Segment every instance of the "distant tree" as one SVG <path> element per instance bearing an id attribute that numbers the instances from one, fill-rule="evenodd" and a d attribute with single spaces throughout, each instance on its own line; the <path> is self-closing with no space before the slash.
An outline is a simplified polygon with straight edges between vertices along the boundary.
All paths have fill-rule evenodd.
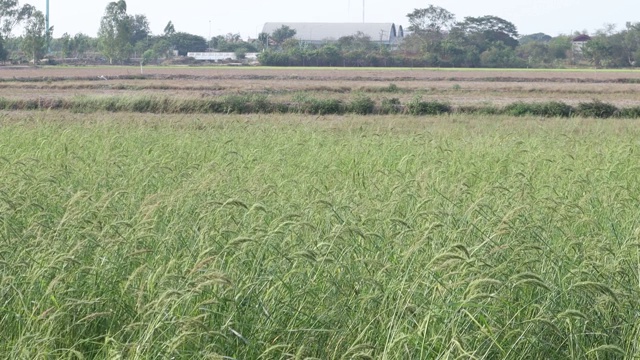
<path id="1" fill-rule="evenodd" d="M 9 38 L 11 35 L 12 29 L 19 23 L 29 18 L 36 9 L 32 6 L 26 3 L 24 6 L 20 6 L 18 0 L 0 0 L 0 34 L 2 38 Z"/>
<path id="2" fill-rule="evenodd" d="M 501 42 L 507 46 L 514 48 L 518 46 L 518 34 L 516 26 L 512 23 L 499 17 L 489 15 L 480 17 L 465 17 L 464 21 L 457 23 L 456 26 L 457 30 L 462 32 L 483 51 L 490 47 L 490 43 Z"/>
<path id="3" fill-rule="evenodd" d="M 444 8 L 432 5 L 429 5 L 427 8 L 417 9 L 407 15 L 410 26 L 408 28 L 409 31 L 416 33 L 432 32 L 441 33 L 450 29 L 455 22 L 455 15 Z"/>
<path id="4" fill-rule="evenodd" d="M 334 66 L 338 65 L 342 57 L 339 49 L 335 45 L 331 44 L 326 44 L 320 48 L 318 53 L 320 60 L 325 65 Z"/>
<path id="5" fill-rule="evenodd" d="M 582 49 L 582 55 L 591 63 L 596 67 L 601 67 L 606 64 L 611 57 L 611 48 L 604 36 L 598 36 L 587 42 Z"/>
<path id="6" fill-rule="evenodd" d="M 258 39 L 263 49 L 264 49 L 268 47 L 269 35 L 268 33 L 262 32 L 258 35 Z"/>
<path id="7" fill-rule="evenodd" d="M 68 33 L 64 33 L 60 39 L 59 38 L 61 57 L 66 58 L 70 57 L 72 51 L 73 45 L 73 40 L 69 34 Z"/>
<path id="8" fill-rule="evenodd" d="M 524 45 L 520 45 L 516 50 L 517 55 L 530 67 L 536 67 L 541 66 L 548 63 L 552 61 L 552 60 L 549 54 L 549 47 L 547 43 L 540 41 L 527 41 Z"/>
<path id="9" fill-rule="evenodd" d="M 4 62 L 3 63 L 7 60 L 8 56 L 8 52 L 5 48 L 3 39 L 1 34 L 0 36 L 0 62 Z"/>
<path id="10" fill-rule="evenodd" d="M 281 45 L 283 50 L 288 51 L 294 50 L 299 48 L 300 46 L 300 41 L 294 38 L 288 38 Z"/>
<path id="11" fill-rule="evenodd" d="M 519 38 L 519 44 L 521 45 L 525 45 L 531 42 L 533 42 L 548 43 L 552 38 L 552 37 L 546 34 L 542 33 L 534 33 L 536 34 L 525 35 Z"/>
<path id="12" fill-rule="evenodd" d="M 342 51 L 351 50 L 373 50 L 376 46 L 372 41 L 370 36 L 367 35 L 362 32 L 358 32 L 354 35 L 344 36 L 338 39 L 338 46 Z"/>
<path id="13" fill-rule="evenodd" d="M 123 61 L 129 58 L 132 48 L 130 41 L 132 34 L 131 20 L 127 14 L 127 6 L 125 0 L 120 0 L 117 2 L 112 2 L 107 5 L 104 16 L 102 17 L 100 27 L 98 33 L 100 51 L 108 58 L 111 65 L 114 61 Z"/>
<path id="14" fill-rule="evenodd" d="M 176 31 L 172 21 L 169 21 L 167 25 L 165 26 L 164 31 L 164 35 L 168 37 L 172 36 Z"/>
<path id="15" fill-rule="evenodd" d="M 77 33 L 79 34 L 74 35 L 72 43 L 72 51 L 76 53 L 74 56 L 78 58 L 82 58 L 87 51 L 88 51 L 91 46 L 92 38 L 82 33 Z"/>
<path id="16" fill-rule="evenodd" d="M 571 36 L 562 35 L 551 39 L 548 43 L 549 56 L 550 56 L 552 60 L 563 60 L 567 58 L 567 54 L 571 51 L 572 44 L 571 43 Z"/>
<path id="17" fill-rule="evenodd" d="M 626 25 L 626 29 L 624 32 L 624 38 L 623 42 L 629 56 L 628 61 L 629 65 L 634 66 L 640 66 L 640 23 L 634 23 L 628 22 Z"/>
<path id="18" fill-rule="evenodd" d="M 516 26 L 511 22 L 495 16 L 487 15 L 488 16 L 476 17 L 465 17 L 464 21 L 458 24 L 468 32 L 474 32 L 478 33 L 487 32 L 496 32 L 505 34 L 513 38 L 517 38 L 518 34 Z"/>
<path id="19" fill-rule="evenodd" d="M 497 68 L 516 68 L 524 66 L 524 62 L 517 57 L 514 49 L 505 45 L 500 42 L 494 44 L 480 55 L 481 63 L 482 67 Z"/>
<path id="20" fill-rule="evenodd" d="M 154 41 L 152 48 L 157 57 L 163 57 L 167 58 L 172 56 L 172 52 L 171 51 L 173 47 L 170 41 L 170 40 L 163 36 L 163 37 L 160 38 Z"/>
<path id="21" fill-rule="evenodd" d="M 238 33 L 227 33 L 225 37 L 225 41 L 228 43 L 237 43 L 242 41 L 241 35 Z"/>
<path id="22" fill-rule="evenodd" d="M 142 56 L 141 65 L 145 65 L 151 63 L 152 61 L 156 61 L 158 57 L 154 50 L 150 49 L 144 52 Z"/>
<path id="23" fill-rule="evenodd" d="M 211 48 L 219 50 L 220 48 L 225 46 L 227 42 L 224 36 L 220 35 L 218 35 L 211 38 L 210 43 Z"/>
<path id="24" fill-rule="evenodd" d="M 19 23 L 29 18 L 35 10 L 35 8 L 28 4 L 20 6 L 18 0 L 0 0 L 0 49 L 2 50 L 0 53 L 0 60 L 4 62 L 8 56 L 8 53 L 5 46 L 5 39 L 9 39 L 11 37 L 12 29 Z"/>
<path id="25" fill-rule="evenodd" d="M 296 30 L 289 27 L 285 25 L 283 25 L 283 26 L 277 29 L 271 34 L 271 38 L 278 44 L 280 45 L 284 43 L 287 39 L 292 38 L 296 35 Z"/>
<path id="26" fill-rule="evenodd" d="M 207 43 L 206 39 L 200 36 L 186 33 L 182 32 L 176 32 L 171 36 L 170 41 L 173 46 L 178 52 L 178 54 L 182 56 L 186 56 L 188 52 L 203 52 L 207 50 Z"/>
<path id="27" fill-rule="evenodd" d="M 149 35 L 151 34 L 149 22 L 146 16 L 138 14 L 134 16 L 129 16 L 131 34 L 129 42 L 134 45 L 139 42 L 147 40 Z"/>
<path id="28" fill-rule="evenodd" d="M 47 42 L 47 36 L 53 32 L 51 28 L 47 33 L 45 17 L 41 11 L 35 11 L 32 15 L 26 22 L 24 29 L 24 35 L 22 41 L 22 49 L 32 60 L 36 64 L 44 56 L 45 50 L 45 46 Z"/>

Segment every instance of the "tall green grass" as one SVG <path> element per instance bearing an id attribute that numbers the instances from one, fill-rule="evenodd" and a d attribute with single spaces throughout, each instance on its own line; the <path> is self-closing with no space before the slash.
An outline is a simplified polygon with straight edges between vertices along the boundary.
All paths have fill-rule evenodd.
<path id="1" fill-rule="evenodd" d="M 397 359 L 473 358 L 478 359 L 609 359 L 639 357 L 640 181 L 638 127 L 632 120 L 612 123 L 570 119 L 539 122 L 533 119 L 445 117 L 430 123 L 413 117 L 366 118 L 355 117 L 308 122 L 297 116 L 181 116 L 26 113 L 3 116 L 0 125 L 0 358 L 188 359 L 356 358 Z"/>

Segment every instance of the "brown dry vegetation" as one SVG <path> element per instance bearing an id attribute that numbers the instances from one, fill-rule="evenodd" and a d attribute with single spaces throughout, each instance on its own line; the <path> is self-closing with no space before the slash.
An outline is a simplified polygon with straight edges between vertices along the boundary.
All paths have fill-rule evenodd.
<path id="1" fill-rule="evenodd" d="M 345 69 L 285 68 L 167 67 L 145 68 L 142 76 L 136 67 L 47 67 L 43 68 L 0 68 L 0 98 L 17 99 L 46 98 L 67 99 L 78 95 L 117 96 L 151 95 L 190 98 L 214 97 L 235 94 L 265 94 L 275 101 L 287 101 L 297 94 L 305 93 L 317 98 L 332 98 L 347 100 L 356 94 L 365 93 L 376 101 L 386 97 L 394 97 L 406 102 L 417 94 L 428 100 L 439 100 L 455 105 L 469 105 L 486 104 L 503 105 L 517 101 L 531 102 L 552 100 L 565 102 L 572 105 L 595 99 L 621 106 L 634 106 L 640 102 L 640 71 L 574 71 L 500 70 L 382 69 Z M 389 86 L 395 87 L 395 91 L 390 91 Z"/>

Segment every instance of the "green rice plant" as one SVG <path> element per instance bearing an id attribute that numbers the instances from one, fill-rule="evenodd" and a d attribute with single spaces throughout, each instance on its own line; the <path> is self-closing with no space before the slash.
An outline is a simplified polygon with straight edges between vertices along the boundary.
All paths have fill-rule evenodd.
<path id="1" fill-rule="evenodd" d="M 140 107 L 164 112 L 162 116 L 146 113 L 2 112 L 0 127 L 0 358 L 176 358 L 267 358 L 418 358 L 539 359 L 632 358 L 640 354 L 636 313 L 640 305 L 638 278 L 638 154 L 640 129 L 636 120 L 550 119 L 541 123 L 536 116 L 523 117 L 447 114 L 427 122 L 403 115 L 383 117 L 351 116 L 322 122 L 297 114 L 204 114 L 222 104 L 219 99 L 157 99 L 157 105 Z M 77 98 L 88 110 L 104 107 L 99 98 Z M 136 102 L 125 98 L 115 104 L 123 110 Z"/>

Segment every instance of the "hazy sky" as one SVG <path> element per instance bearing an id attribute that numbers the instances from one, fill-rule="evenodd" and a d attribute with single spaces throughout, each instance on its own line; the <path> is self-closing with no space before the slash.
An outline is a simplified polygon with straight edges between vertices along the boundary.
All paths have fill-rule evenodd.
<path id="1" fill-rule="evenodd" d="M 362 0 L 325 0 L 315 1 L 293 0 L 182 0 L 176 1 L 142 0 L 127 0 L 129 14 L 147 14 L 153 34 L 160 34 L 168 21 L 173 21 L 176 30 L 200 35 L 206 37 L 229 33 L 240 33 L 243 38 L 256 36 L 265 22 L 362 22 Z M 620 30 L 627 21 L 640 22 L 640 1 L 622 0 L 597 1 L 593 0 L 530 0 L 526 1 L 508 0 L 454 0 L 432 1 L 405 0 L 401 1 L 377 0 L 365 0 L 365 21 L 370 22 L 392 22 L 405 26 L 407 22 L 406 14 L 417 8 L 423 8 L 431 4 L 443 7 L 456 15 L 459 21 L 466 16 L 496 15 L 514 23 L 521 34 L 543 32 L 552 35 L 564 34 L 585 30 L 592 32 L 608 23 L 617 24 Z M 54 27 L 54 38 L 66 32 L 73 35 L 79 32 L 95 36 L 99 27 L 100 19 L 109 0 L 50 0 L 51 23 Z M 44 11 L 46 0 L 22 0 L 21 3 L 28 3 Z"/>

